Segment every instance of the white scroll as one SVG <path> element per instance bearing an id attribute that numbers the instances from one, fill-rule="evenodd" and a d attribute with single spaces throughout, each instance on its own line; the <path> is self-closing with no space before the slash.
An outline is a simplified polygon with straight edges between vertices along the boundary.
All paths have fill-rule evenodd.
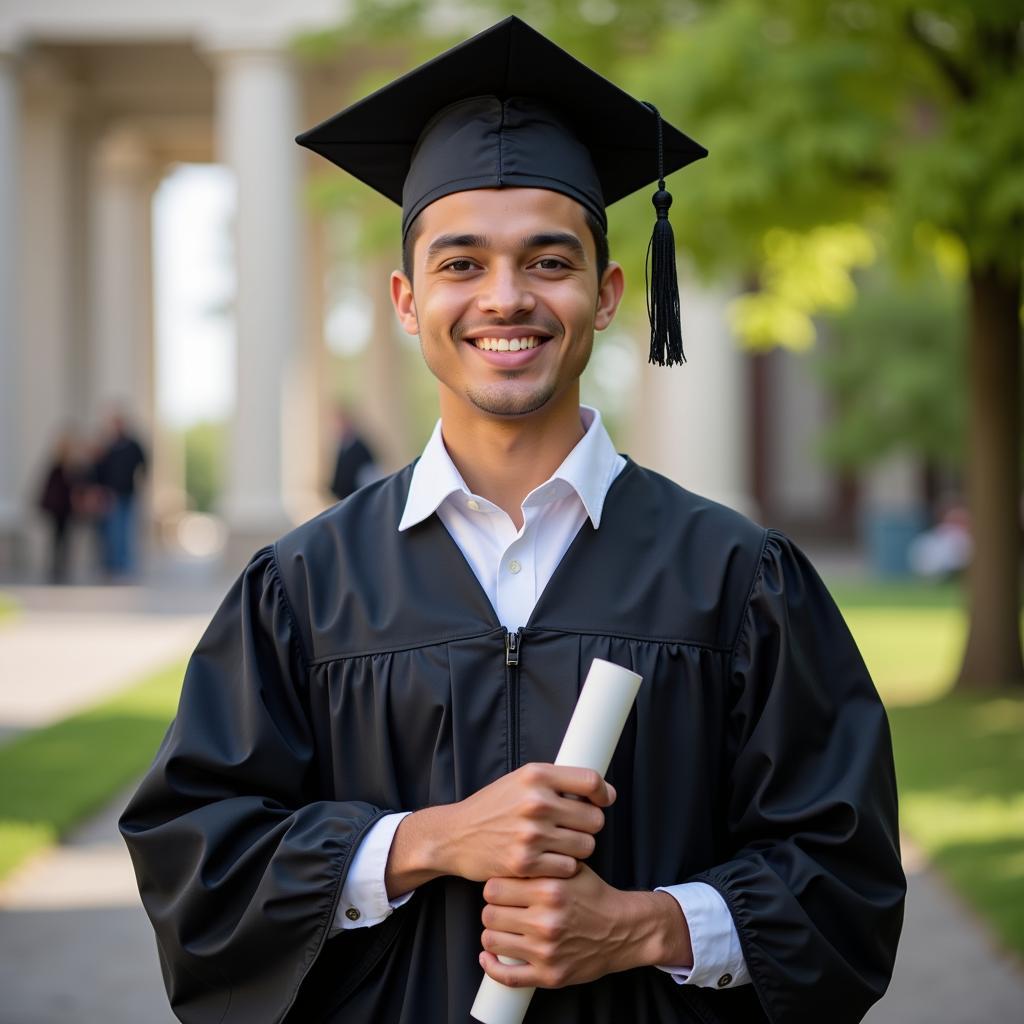
<path id="1" fill-rule="evenodd" d="M 555 765 L 591 768 L 604 777 L 643 677 L 618 665 L 599 659 L 594 659 L 555 761 Z M 482 1024 L 522 1024 L 534 992 L 534 988 L 509 988 L 484 975 L 471 1011 L 471 1016 Z M 519 964 L 523 962 L 512 958 L 498 957 L 505 964 Z"/>

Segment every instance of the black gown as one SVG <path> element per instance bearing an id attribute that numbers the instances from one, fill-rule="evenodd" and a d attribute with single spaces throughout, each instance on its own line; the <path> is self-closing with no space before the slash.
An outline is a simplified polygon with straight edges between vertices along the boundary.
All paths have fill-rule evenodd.
<path id="1" fill-rule="evenodd" d="M 600 530 L 585 521 L 519 635 L 518 654 L 466 560 L 436 515 L 399 534 L 412 466 L 362 490 L 255 555 L 221 605 L 189 662 L 177 716 L 120 822 L 153 927 L 170 1002 L 180 1020 L 197 1024 L 342 1021 L 358 1024 L 465 1024 L 479 981 L 482 885 L 455 877 L 434 879 L 380 925 L 328 935 L 353 852 L 369 828 L 387 812 L 458 801 L 524 762 L 553 760 L 592 658 L 608 659 L 641 673 L 644 682 L 607 775 L 618 791 L 589 865 L 614 887 L 636 890 L 700 879 L 720 891 L 733 916 L 753 984 L 728 990 L 681 986 L 654 966 L 615 974 L 586 985 L 537 992 L 526 1021 L 571 1024 L 857 1021 L 887 987 L 901 926 L 905 885 L 898 849 L 896 793 L 887 718 L 850 634 L 818 575 L 792 542 L 629 461 L 608 492 Z"/>

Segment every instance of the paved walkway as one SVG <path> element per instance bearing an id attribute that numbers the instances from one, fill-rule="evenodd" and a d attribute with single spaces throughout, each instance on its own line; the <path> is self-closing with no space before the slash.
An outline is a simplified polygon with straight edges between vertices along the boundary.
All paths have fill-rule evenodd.
<path id="1" fill-rule="evenodd" d="M 172 1024 L 160 978 L 153 934 L 140 906 L 128 854 L 116 830 L 116 819 L 128 796 L 127 791 L 57 848 L 32 860 L 0 887 L 0 1024 Z M 910 883 L 906 924 L 890 993 L 867 1015 L 867 1024 L 974 1024 L 978 1021 L 1009 1022 L 1024 1019 L 1024 976 L 1018 963 L 997 950 L 982 927 L 907 845 L 906 862 Z M 68 629 L 86 613 L 72 606 L 60 613 L 30 606 L 20 622 L 0 629 L 0 674 L 8 706 L 21 709 L 19 723 L 29 720 L 29 709 L 42 720 L 90 700 L 84 687 L 58 686 L 50 675 L 75 662 L 73 651 L 93 659 L 91 697 L 117 688 L 144 660 L 145 650 L 158 665 L 191 646 L 210 610 L 127 612 L 130 594 L 96 597 L 112 605 L 102 616 L 97 610 L 82 629 Z M 15 638 L 24 629 L 37 630 L 34 645 Z M 92 643 L 99 635 L 117 640 L 113 647 Z M 137 594 L 136 606 L 146 607 L 149 598 Z M 112 648 L 124 652 L 124 662 L 111 656 Z M 36 699 L 30 692 L 49 687 L 49 691 Z M 64 693 L 63 704 L 52 694 Z"/>

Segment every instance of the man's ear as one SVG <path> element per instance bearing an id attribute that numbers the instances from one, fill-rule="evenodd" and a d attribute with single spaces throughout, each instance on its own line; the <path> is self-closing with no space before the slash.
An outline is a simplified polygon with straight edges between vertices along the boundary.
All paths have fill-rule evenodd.
<path id="1" fill-rule="evenodd" d="M 392 272 L 390 280 L 390 291 L 391 299 L 401 326 L 409 335 L 419 335 L 418 320 L 415 309 L 412 284 L 404 272 L 396 270 Z"/>
<path id="2" fill-rule="evenodd" d="M 612 321 L 623 296 L 625 284 L 623 271 L 620 265 L 610 261 L 605 270 L 600 284 L 594 325 L 596 330 L 604 330 Z"/>

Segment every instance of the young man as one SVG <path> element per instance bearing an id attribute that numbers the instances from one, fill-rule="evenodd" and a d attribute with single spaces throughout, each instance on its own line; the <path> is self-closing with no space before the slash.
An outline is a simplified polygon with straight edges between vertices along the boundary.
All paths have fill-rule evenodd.
<path id="1" fill-rule="evenodd" d="M 170 1001 L 182 1021 L 465 1022 L 483 972 L 510 986 L 538 986 L 527 1020 L 578 1024 L 858 1020 L 889 983 L 905 887 L 897 849 L 895 792 L 886 715 L 839 614 L 810 564 L 786 538 L 685 490 L 616 453 L 595 410 L 579 406 L 579 376 L 624 293 L 623 271 L 606 257 L 603 203 L 643 185 L 667 151 L 676 167 L 702 153 L 695 145 L 518 21 L 511 18 L 299 138 L 402 201 L 404 262 L 390 283 L 396 312 L 438 381 L 441 418 L 421 458 L 258 552 L 221 606 L 189 664 L 177 718 L 121 823 L 155 929 Z M 593 657 L 631 667 L 644 681 L 605 781 L 592 772 L 551 765 Z M 648 131 L 642 157 L 602 151 L 602 135 L 629 135 L 623 119 Z M 544 98 L 522 84 L 543 71 Z M 590 130 L 578 104 L 598 110 Z"/>

